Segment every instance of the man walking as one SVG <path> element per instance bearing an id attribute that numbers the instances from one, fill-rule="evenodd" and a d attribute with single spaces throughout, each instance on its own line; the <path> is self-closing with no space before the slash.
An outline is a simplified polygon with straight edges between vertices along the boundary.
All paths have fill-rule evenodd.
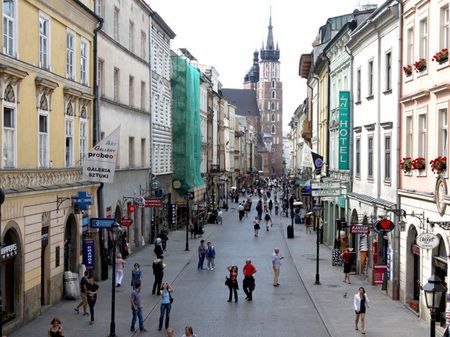
<path id="1" fill-rule="evenodd" d="M 274 287 L 278 287 L 280 285 L 279 282 L 279 277 L 281 264 L 281 260 L 285 258 L 279 255 L 279 248 L 275 248 L 272 257 L 272 263 L 274 274 L 274 280 L 273 285 Z"/>
<path id="2" fill-rule="evenodd" d="M 208 242 L 207 245 L 206 253 L 207 265 L 207 269 L 210 270 L 214 270 L 215 266 L 215 249 L 211 242 Z"/>
<path id="3" fill-rule="evenodd" d="M 90 310 L 90 314 L 91 318 L 90 323 L 92 326 L 94 323 L 94 309 L 97 297 L 99 286 L 94 282 L 94 278 L 91 274 L 88 278 L 87 293 L 87 299 Z"/>
<path id="4" fill-rule="evenodd" d="M 160 259 L 163 257 L 163 250 L 161 242 L 162 242 L 161 238 L 157 238 L 155 242 L 155 245 L 154 252 L 157 258 Z"/>
<path id="5" fill-rule="evenodd" d="M 89 271 L 86 270 L 83 277 L 81 278 L 80 283 L 80 287 L 81 301 L 78 305 L 74 310 L 75 310 L 78 315 L 79 311 L 79 307 L 83 306 L 83 315 L 88 315 L 87 310 L 87 304 L 88 306 L 87 297 L 87 289 L 88 281 Z"/>
<path id="6" fill-rule="evenodd" d="M 132 291 L 130 300 L 132 312 L 132 319 L 130 331 L 133 332 L 135 331 L 135 325 L 137 317 L 139 321 L 139 328 L 141 332 L 143 332 L 147 331 L 144 327 L 144 322 L 142 312 L 141 297 L 140 293 L 141 289 L 141 284 L 138 280 L 135 284 L 135 289 Z"/>
<path id="7" fill-rule="evenodd" d="M 206 248 L 204 245 L 204 241 L 206 241 L 202 239 L 198 248 L 198 270 L 203 270 L 204 268 L 203 266 L 205 257 L 206 255 Z"/>
<path id="8" fill-rule="evenodd" d="M 256 271 L 256 269 L 253 264 L 252 264 L 250 259 L 247 259 L 245 264 L 243 268 L 244 279 L 243 282 L 243 289 L 246 295 L 246 300 L 251 301 L 252 301 L 252 292 L 254 291 L 255 287 L 255 280 L 253 276 Z"/>

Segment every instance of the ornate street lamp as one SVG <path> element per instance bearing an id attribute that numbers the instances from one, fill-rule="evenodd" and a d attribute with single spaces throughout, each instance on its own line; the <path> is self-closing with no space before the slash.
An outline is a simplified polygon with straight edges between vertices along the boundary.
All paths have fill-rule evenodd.
<path id="1" fill-rule="evenodd" d="M 112 275 L 111 279 L 112 281 L 111 314 L 110 332 L 109 337 L 116 337 L 115 328 L 115 290 L 116 286 L 115 282 L 116 264 L 115 262 L 116 258 L 116 245 L 122 231 L 121 230 L 120 225 L 116 222 L 114 222 L 110 229 L 110 237 L 112 244 L 113 253 L 112 260 L 113 258 L 112 265 Z"/>
<path id="2" fill-rule="evenodd" d="M 430 337 L 435 337 L 436 311 L 439 309 L 442 296 L 447 290 L 440 279 L 440 278 L 435 275 L 433 275 L 428 279 L 428 283 L 423 286 L 423 290 L 425 295 L 426 305 L 430 312 L 431 319 L 430 322 Z"/>
<path id="3" fill-rule="evenodd" d="M 313 211 L 315 216 L 316 238 L 316 270 L 315 283 L 316 285 L 320 285 L 319 262 L 320 241 L 319 226 L 322 209 L 321 205 L 320 204 L 313 207 Z"/>

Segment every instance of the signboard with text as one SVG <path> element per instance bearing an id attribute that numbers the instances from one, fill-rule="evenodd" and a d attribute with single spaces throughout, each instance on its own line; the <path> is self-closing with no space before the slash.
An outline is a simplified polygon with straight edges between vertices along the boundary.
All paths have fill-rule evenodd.
<path id="1" fill-rule="evenodd" d="M 321 189 L 317 190 L 312 190 L 311 192 L 311 196 L 314 197 L 333 197 L 340 196 L 341 192 L 341 190 L 339 189 Z"/>
<path id="2" fill-rule="evenodd" d="M 339 170 L 349 170 L 349 144 L 350 122 L 350 91 L 339 91 L 339 138 L 338 136 L 339 143 L 339 148 L 338 159 L 339 157 L 338 166 Z"/>
<path id="3" fill-rule="evenodd" d="M 115 222 L 115 219 L 113 218 L 90 218 L 91 228 L 111 228 L 113 223 Z"/>
<path id="4" fill-rule="evenodd" d="M 367 225 L 357 225 L 353 224 L 351 225 L 350 226 L 350 233 L 353 234 L 369 234 L 370 232 L 370 227 Z"/>
<path id="5" fill-rule="evenodd" d="M 86 239 L 87 240 L 83 240 L 83 263 L 86 267 L 86 270 L 93 270 L 95 267 L 95 255 L 94 240 Z"/>
<path id="6" fill-rule="evenodd" d="M 145 207 L 147 208 L 151 207 L 160 208 L 162 207 L 162 200 L 159 198 L 145 198 Z"/>

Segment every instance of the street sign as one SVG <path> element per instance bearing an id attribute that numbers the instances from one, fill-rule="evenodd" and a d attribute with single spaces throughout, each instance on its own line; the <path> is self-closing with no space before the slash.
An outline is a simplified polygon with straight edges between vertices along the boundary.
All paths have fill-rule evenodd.
<path id="1" fill-rule="evenodd" d="M 127 227 L 131 226 L 133 224 L 133 220 L 127 217 L 122 217 L 119 222 L 120 225 Z"/>
<path id="2" fill-rule="evenodd" d="M 145 207 L 149 208 L 150 207 L 161 208 L 162 206 L 162 200 L 159 198 L 145 198 Z"/>
<path id="3" fill-rule="evenodd" d="M 192 192 L 188 192 L 190 191 L 186 192 L 184 196 L 185 200 L 193 200 L 194 198 L 194 193 Z"/>
<path id="4" fill-rule="evenodd" d="M 312 190 L 325 189 L 340 189 L 340 182 L 311 182 L 311 188 Z"/>
<path id="5" fill-rule="evenodd" d="M 116 221 L 115 220 L 114 218 L 91 218 L 90 220 L 91 228 L 111 228 L 112 224 Z"/>
<path id="6" fill-rule="evenodd" d="M 341 194 L 341 190 L 339 189 L 320 189 L 316 190 L 312 190 L 311 192 L 311 196 L 314 197 L 325 197 L 340 196 Z"/>
<path id="7" fill-rule="evenodd" d="M 15 243 L 7 246 L 3 246 L 1 249 L 1 256 L 0 261 L 2 261 L 15 257 L 17 254 L 17 244 Z"/>

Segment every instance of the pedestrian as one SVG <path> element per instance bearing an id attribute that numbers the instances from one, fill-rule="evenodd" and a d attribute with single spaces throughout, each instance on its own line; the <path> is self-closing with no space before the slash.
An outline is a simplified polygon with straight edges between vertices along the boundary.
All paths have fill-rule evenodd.
<path id="1" fill-rule="evenodd" d="M 258 215 L 258 219 L 261 220 L 262 216 L 263 208 L 262 200 L 260 198 L 259 200 L 256 207 L 257 215 Z"/>
<path id="2" fill-rule="evenodd" d="M 273 226 L 272 225 L 271 217 L 267 211 L 264 218 L 266 226 L 266 231 L 269 231 L 269 227 Z"/>
<path id="3" fill-rule="evenodd" d="M 89 304 L 90 314 L 91 318 L 90 323 L 92 326 L 94 323 L 94 309 L 97 298 L 98 291 L 100 287 L 96 284 L 92 275 L 91 274 L 88 278 L 87 292 L 88 306 Z"/>
<path id="4" fill-rule="evenodd" d="M 357 294 L 355 294 L 354 299 L 354 307 L 356 316 L 355 323 L 355 330 L 358 330 L 358 325 L 360 318 L 361 320 L 361 331 L 364 336 L 365 334 L 365 316 L 366 310 L 368 307 L 369 300 L 363 287 L 360 287 Z"/>
<path id="5" fill-rule="evenodd" d="M 155 245 L 154 252 L 156 256 L 156 258 L 161 259 L 163 256 L 163 249 L 161 243 L 162 242 L 161 238 L 157 238 L 155 242 Z"/>
<path id="6" fill-rule="evenodd" d="M 203 266 L 206 253 L 206 248 L 204 245 L 205 240 L 202 239 L 198 248 L 198 270 L 203 270 L 204 268 Z"/>
<path id="7" fill-rule="evenodd" d="M 122 255 L 119 253 L 116 258 L 115 262 L 116 266 L 116 273 L 115 277 L 116 281 L 116 287 L 120 287 L 122 282 L 124 272 L 124 268 L 125 262 L 122 258 Z"/>
<path id="8" fill-rule="evenodd" d="M 166 251 L 167 243 L 168 239 L 169 241 L 168 234 L 169 233 L 167 227 L 164 225 L 160 231 L 159 235 L 158 236 L 161 240 L 162 247 L 163 251 Z"/>
<path id="9" fill-rule="evenodd" d="M 344 274 L 345 276 L 343 282 L 346 283 L 351 284 L 350 280 L 351 264 L 351 253 L 349 248 L 346 248 L 344 252 L 341 255 L 344 265 Z"/>
<path id="10" fill-rule="evenodd" d="M 206 251 L 207 266 L 207 270 L 214 270 L 215 266 L 215 253 L 216 255 L 215 248 L 210 241 L 209 243 L 208 241 Z"/>
<path id="11" fill-rule="evenodd" d="M 158 258 L 153 261 L 152 267 L 154 276 L 154 282 L 152 290 L 152 295 L 156 295 L 154 294 L 160 295 L 160 292 L 162 281 L 164 274 L 164 265 L 163 260 L 162 258 Z"/>
<path id="12" fill-rule="evenodd" d="M 305 232 L 308 233 L 312 233 L 311 229 L 313 221 L 313 219 L 312 212 L 308 212 L 305 219 Z"/>
<path id="13" fill-rule="evenodd" d="M 247 259 L 245 264 L 243 268 L 244 279 L 243 282 L 243 289 L 246 295 L 246 300 L 251 301 L 252 301 L 252 292 L 254 291 L 255 287 L 255 280 L 253 275 L 256 273 L 256 269 L 254 265 L 252 263 L 250 259 Z"/>
<path id="14" fill-rule="evenodd" d="M 87 310 L 87 289 L 88 281 L 89 271 L 86 270 L 83 277 L 81 278 L 80 283 L 80 287 L 81 301 L 75 309 L 74 307 L 74 309 L 78 315 L 79 313 L 79 309 L 82 305 L 83 309 L 83 315 L 88 315 Z"/>
<path id="15" fill-rule="evenodd" d="M 59 318 L 55 317 L 54 317 L 51 322 L 51 327 L 49 328 L 48 335 L 50 337 L 64 337 L 64 332 L 61 324 L 61 320 Z"/>
<path id="16" fill-rule="evenodd" d="M 185 327 L 185 333 L 181 336 L 184 337 L 198 337 L 193 333 L 193 329 L 191 325 L 190 327 L 189 325 Z"/>
<path id="17" fill-rule="evenodd" d="M 167 335 L 167 337 L 174 337 L 174 332 L 173 328 L 169 327 L 166 331 Z"/>
<path id="18" fill-rule="evenodd" d="M 278 287 L 280 285 L 279 282 L 279 277 L 281 264 L 281 260 L 285 258 L 284 257 L 279 255 L 279 248 L 275 248 L 272 257 L 272 265 L 274 273 L 274 280 L 273 285 L 274 287 Z"/>
<path id="19" fill-rule="evenodd" d="M 229 297 L 227 302 L 231 302 L 233 293 L 234 293 L 235 302 L 238 302 L 238 292 L 237 294 L 238 288 L 238 283 L 237 279 L 238 271 L 238 267 L 234 265 L 235 266 L 228 266 L 227 268 L 229 272 L 229 277 L 227 277 L 226 282 L 227 287 L 228 285 L 229 291 Z"/>
<path id="20" fill-rule="evenodd" d="M 245 210 L 244 205 L 243 203 L 240 203 L 238 207 L 239 222 L 240 220 L 241 222 L 245 214 Z"/>
<path id="21" fill-rule="evenodd" d="M 279 203 L 278 199 L 275 199 L 275 215 L 278 215 L 279 211 Z"/>
<path id="22" fill-rule="evenodd" d="M 274 202 L 270 199 L 268 204 L 270 215 L 272 215 L 273 203 Z"/>
<path id="23" fill-rule="evenodd" d="M 254 225 L 254 236 L 257 237 L 258 237 L 258 235 L 260 228 L 259 220 L 258 215 L 256 218 L 255 216 Z"/>
<path id="24" fill-rule="evenodd" d="M 217 215 L 217 224 L 218 224 L 222 225 L 223 223 L 223 212 L 220 208 Z"/>
<path id="25" fill-rule="evenodd" d="M 136 289 L 136 285 L 139 281 L 139 284 L 141 284 L 141 280 L 142 272 L 140 269 L 140 265 L 139 263 L 135 263 L 131 274 L 131 287 L 132 285 L 133 289 Z"/>
<path id="26" fill-rule="evenodd" d="M 135 327 L 136 319 L 140 320 L 139 321 L 139 328 L 141 332 L 143 332 L 147 331 L 144 327 L 144 322 L 142 313 L 141 296 L 140 292 L 141 290 L 141 283 L 142 282 L 138 281 L 135 283 L 135 287 L 133 290 L 131 294 L 130 301 L 132 313 L 132 319 L 130 331 L 133 332 L 135 331 Z"/>
<path id="27" fill-rule="evenodd" d="M 165 315 L 165 325 L 166 331 L 169 327 L 170 315 L 171 307 L 173 300 L 171 293 L 174 291 L 170 284 L 168 282 L 164 282 L 162 286 L 161 293 L 161 304 L 160 308 L 159 329 L 157 330 L 161 330 L 163 325 L 164 317 Z"/>

